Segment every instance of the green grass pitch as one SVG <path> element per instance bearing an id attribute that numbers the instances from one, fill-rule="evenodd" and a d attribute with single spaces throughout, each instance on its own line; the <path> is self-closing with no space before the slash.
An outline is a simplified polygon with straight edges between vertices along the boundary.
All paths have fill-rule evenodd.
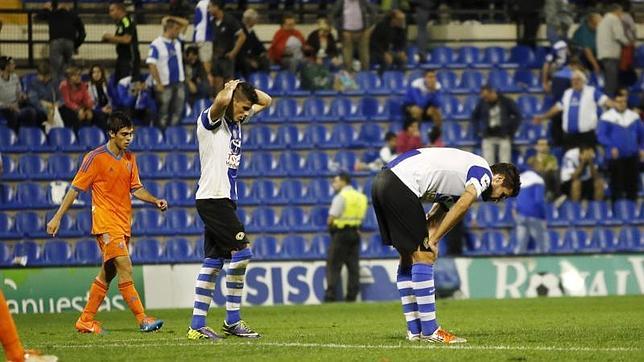
<path id="1" fill-rule="evenodd" d="M 450 346 L 406 341 L 404 321 L 399 303 L 383 303 L 333 304 L 310 306 L 244 307 L 241 312 L 245 320 L 263 335 L 259 340 L 247 340 L 231 337 L 217 343 L 186 340 L 185 333 L 192 310 L 184 309 L 151 311 L 152 315 L 167 321 L 162 331 L 144 334 L 137 331 L 132 315 L 128 312 L 99 313 L 98 318 L 111 333 L 103 336 L 83 335 L 75 332 L 73 325 L 78 315 L 70 313 L 54 315 L 18 315 L 16 321 L 24 344 L 29 348 L 37 348 L 46 353 L 58 355 L 62 361 L 350 361 L 505 360 L 550 360 L 644 361 L 644 296 L 575 298 L 547 298 L 512 300 L 439 300 L 437 306 L 439 323 L 447 329 L 469 340 L 466 345 Z M 220 329 L 224 313 L 223 308 L 211 309 L 209 323 L 216 330 Z"/>

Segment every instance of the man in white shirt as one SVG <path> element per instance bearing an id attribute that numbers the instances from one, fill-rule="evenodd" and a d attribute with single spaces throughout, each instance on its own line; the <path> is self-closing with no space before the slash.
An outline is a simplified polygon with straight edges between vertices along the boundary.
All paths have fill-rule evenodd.
<path id="1" fill-rule="evenodd" d="M 599 172 L 596 162 L 596 157 L 594 148 L 583 144 L 581 147 L 570 149 L 564 155 L 562 162 L 560 179 L 561 179 L 561 192 L 573 201 L 588 200 L 603 200 L 604 196 L 604 181 Z"/>
<path id="2" fill-rule="evenodd" d="M 397 283 L 407 324 L 407 339 L 444 343 L 462 343 L 467 341 L 441 329 L 436 320 L 433 268 L 437 255 L 439 240 L 461 220 L 471 205 L 480 197 L 485 201 L 497 201 L 516 196 L 520 189 L 519 172 L 513 164 L 499 163 L 490 167 L 485 159 L 475 154 L 451 148 L 420 148 L 403 153 L 388 164 L 375 178 L 372 189 L 372 199 L 383 243 L 394 246 L 400 255 L 400 263 L 397 276 Z M 435 203 L 426 216 L 421 201 Z"/>
<path id="3" fill-rule="evenodd" d="M 205 225 L 204 236 L 204 260 L 196 282 L 193 316 L 187 335 L 188 339 L 211 339 L 216 340 L 220 338 L 206 323 L 206 318 L 211 301 L 217 276 L 226 258 L 230 260 L 226 275 L 226 317 L 223 328 L 224 334 L 247 338 L 258 338 L 259 334 L 246 325 L 239 313 L 244 282 L 245 271 L 252 255 L 243 225 L 236 213 L 237 189 L 236 185 L 237 173 L 241 162 L 242 134 L 241 124 L 270 105 L 271 97 L 248 83 L 234 80 L 226 83 L 223 90 L 218 93 L 212 106 L 202 111 L 196 121 L 201 170 L 196 199 L 197 210 Z"/>

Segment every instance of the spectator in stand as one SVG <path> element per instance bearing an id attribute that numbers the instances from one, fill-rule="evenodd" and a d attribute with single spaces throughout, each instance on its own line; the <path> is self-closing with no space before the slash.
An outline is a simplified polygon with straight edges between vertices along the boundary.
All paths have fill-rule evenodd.
<path id="1" fill-rule="evenodd" d="M 367 0 L 337 0 L 334 5 L 331 11 L 331 16 L 335 23 L 335 27 L 342 36 L 342 40 L 343 58 L 345 70 L 349 71 L 353 70 L 354 48 L 358 48 L 359 57 L 362 70 L 369 70 L 369 41 L 371 28 L 377 14 L 377 10 L 375 6 Z"/>
<path id="2" fill-rule="evenodd" d="M 532 170 L 526 170 L 520 174 L 521 189 L 515 203 L 515 213 L 517 244 L 515 250 L 517 254 L 526 254 L 528 245 L 531 239 L 534 243 L 535 247 L 534 252 L 540 254 L 548 251 L 546 232 L 546 208 L 544 180 L 540 175 Z"/>
<path id="3" fill-rule="evenodd" d="M 8 127 L 12 128 L 17 132 L 19 128 L 24 126 L 31 127 L 36 127 L 40 126 L 36 114 L 36 110 L 31 107 L 27 101 L 27 97 L 22 90 L 20 81 L 15 71 L 15 63 L 12 57 L 2 56 L 0 58 L 0 116 L 6 119 Z"/>
<path id="4" fill-rule="evenodd" d="M 628 40 L 629 43 L 622 48 L 622 52 L 620 57 L 618 83 L 620 88 L 633 86 L 637 81 L 638 74 L 635 70 L 635 46 L 637 39 L 637 27 L 632 16 L 629 12 L 631 8 L 631 1 L 622 1 L 623 11 L 621 17 L 622 25 L 624 30 L 624 34 Z"/>
<path id="5" fill-rule="evenodd" d="M 188 46 L 185 51 L 185 75 L 188 99 L 189 104 L 193 104 L 196 99 L 208 98 L 210 94 L 210 85 L 208 80 L 208 76 L 203 63 L 199 60 L 199 48 L 195 46 Z"/>
<path id="6" fill-rule="evenodd" d="M 45 62 L 40 62 L 37 67 L 37 75 L 28 86 L 28 91 L 27 95 L 29 99 L 29 103 L 36 109 L 37 117 L 39 123 L 47 121 L 51 123 L 61 99 L 59 89 L 51 77 L 51 73 L 49 63 Z"/>
<path id="7" fill-rule="evenodd" d="M 117 95 L 118 101 L 116 103 L 118 109 L 132 115 L 134 120 L 138 120 L 142 121 L 142 125 L 150 125 L 152 115 L 156 114 L 157 108 L 153 92 L 154 87 L 152 77 L 148 75 L 147 79 L 140 79 L 134 83 L 130 77 L 121 78 L 117 86 Z"/>
<path id="8" fill-rule="evenodd" d="M 564 195 L 573 201 L 588 200 L 603 200 L 604 196 L 604 181 L 599 172 L 594 148 L 587 145 L 582 145 L 581 147 L 573 148 L 567 151 L 564 155 L 561 170 L 561 189 Z"/>
<path id="9" fill-rule="evenodd" d="M 76 130 L 83 126 L 88 126 L 92 124 L 94 103 L 88 91 L 88 84 L 81 79 L 81 70 L 77 67 L 71 66 L 67 71 L 67 75 L 66 79 L 62 81 L 59 88 L 64 104 L 60 108 L 60 112 L 66 127 L 75 129 Z"/>
<path id="10" fill-rule="evenodd" d="M 89 92 L 94 104 L 93 115 L 93 123 L 101 129 L 106 130 L 107 128 L 107 117 L 112 113 L 112 101 L 111 96 L 108 91 L 107 80 L 104 68 L 96 64 L 90 68 L 90 73 Z"/>
<path id="11" fill-rule="evenodd" d="M 218 0 L 210 0 L 210 11 L 214 18 L 213 38 L 217 40 L 213 42 L 213 53 L 212 78 L 213 94 L 217 94 L 223 87 L 224 83 L 233 79 L 235 72 L 235 60 L 241 49 L 246 39 L 245 35 L 240 24 L 235 17 L 230 14 L 224 12 L 224 1 Z"/>
<path id="12" fill-rule="evenodd" d="M 49 26 L 49 60 L 51 65 L 53 78 L 56 83 L 61 81 L 65 71 L 71 63 L 73 55 L 84 41 L 86 36 L 84 25 L 81 19 L 76 13 L 72 11 L 72 5 L 71 1 L 60 1 L 55 0 L 50 2 L 46 2 L 42 11 L 37 14 L 37 19 L 47 21 Z"/>
<path id="13" fill-rule="evenodd" d="M 154 81 L 158 107 L 158 120 L 157 125 L 162 128 L 173 125 L 179 124 L 183 113 L 185 98 L 185 88 L 184 83 L 185 79 L 181 47 L 181 43 L 178 38 L 188 24 L 188 21 L 182 18 L 172 17 L 167 17 L 163 19 L 163 35 L 156 38 L 150 45 L 150 49 L 148 57 L 146 61 L 148 65 Z"/>
<path id="14" fill-rule="evenodd" d="M 536 48 L 537 33 L 540 23 L 540 12 L 544 5 L 544 0 L 520 0 L 515 2 L 516 4 L 516 17 L 517 25 L 520 35 L 518 38 L 518 44 Z"/>
<path id="15" fill-rule="evenodd" d="M 417 26 L 417 36 L 416 43 L 418 51 L 418 55 L 422 63 L 426 58 L 427 54 L 428 38 L 427 26 L 429 21 L 429 17 L 431 9 L 435 6 L 435 1 L 431 0 L 415 0 L 415 18 Z"/>
<path id="16" fill-rule="evenodd" d="M 561 40 L 568 41 L 568 31 L 570 27 L 574 22 L 573 18 L 573 14 L 569 7 L 568 0 L 545 0 L 544 10 L 546 21 L 546 35 L 551 45 L 554 45 L 557 41 Z"/>
<path id="17" fill-rule="evenodd" d="M 527 163 L 531 169 L 544 179 L 546 191 L 546 198 L 552 202 L 559 194 L 559 171 L 558 160 L 550 151 L 550 147 L 546 138 L 540 138 L 535 145 L 536 153 L 532 156 L 528 158 Z"/>
<path id="18" fill-rule="evenodd" d="M 553 73 L 547 83 L 547 88 L 544 86 L 551 95 L 551 100 L 555 102 L 561 99 L 565 91 L 572 86 L 571 78 L 574 70 L 578 70 L 583 71 L 583 67 L 578 57 L 570 57 L 568 64 L 560 68 Z M 551 119 L 550 134 L 553 144 L 559 146 L 563 145 L 563 138 L 562 119 L 561 114 L 557 114 Z"/>
<path id="19" fill-rule="evenodd" d="M 619 65 L 622 47 L 631 44 L 624 32 L 621 17 L 623 13 L 622 7 L 617 4 L 609 5 L 609 11 L 604 16 L 598 26 L 596 42 L 597 50 L 597 56 L 603 68 L 605 85 L 604 90 L 605 94 L 611 97 L 615 96 L 618 87 L 619 75 Z"/>
<path id="20" fill-rule="evenodd" d="M 115 36 L 107 33 L 103 34 L 102 40 L 116 45 L 117 58 L 114 73 L 114 81 L 117 82 L 124 77 L 131 76 L 137 79 L 140 77 L 140 67 L 141 63 L 140 54 L 138 46 L 138 35 L 136 25 L 126 10 L 122 1 L 112 1 L 109 6 L 109 15 L 116 23 L 116 29 Z"/>
<path id="21" fill-rule="evenodd" d="M 413 80 L 408 87 L 403 100 L 403 110 L 406 118 L 420 122 L 424 120 L 431 121 L 434 128 L 442 128 L 442 115 L 440 110 L 441 104 L 441 97 L 440 84 L 437 82 L 435 70 L 426 70 L 424 77 Z"/>
<path id="22" fill-rule="evenodd" d="M 214 18 L 211 12 L 210 0 L 200 0 L 197 4 L 195 8 L 194 23 L 193 42 L 195 42 L 198 48 L 198 56 L 208 75 L 211 73 L 213 52 L 213 24 Z"/>
<path id="23" fill-rule="evenodd" d="M 307 41 L 307 45 L 312 48 L 312 52 L 316 57 L 321 58 L 324 64 L 331 69 L 337 69 L 342 63 L 336 43 L 336 40 L 331 32 L 331 29 L 328 20 L 324 17 L 320 17 L 317 21 L 318 28 L 309 34 Z"/>
<path id="24" fill-rule="evenodd" d="M 274 63 L 279 65 L 283 68 L 295 73 L 298 69 L 300 65 L 304 60 L 304 50 L 306 46 L 306 41 L 302 33 L 295 28 L 296 23 L 295 18 L 292 14 L 285 14 L 280 29 L 277 30 L 273 37 L 271 45 L 268 52 L 269 57 Z"/>
<path id="25" fill-rule="evenodd" d="M 480 99 L 471 116 L 475 134 L 481 137 L 482 156 L 487 160 L 489 164 L 495 164 L 500 162 L 507 163 L 511 162 L 512 139 L 522 120 L 522 115 L 515 102 L 510 98 L 500 93 L 495 89 L 487 85 L 481 88 L 480 95 Z M 498 148 L 498 156 L 495 149 Z"/>
<path id="26" fill-rule="evenodd" d="M 397 146 L 397 137 L 394 132 L 388 131 L 385 136 L 385 143 L 379 151 L 378 158 L 368 163 L 366 163 L 359 161 L 357 162 L 355 167 L 357 171 L 365 171 L 363 170 L 377 171 L 381 170 L 383 166 L 384 166 L 398 155 L 396 152 Z"/>
<path id="27" fill-rule="evenodd" d="M 640 168 L 640 162 L 644 160 L 644 126 L 638 114 L 627 107 L 627 90 L 621 90 L 615 100 L 615 107 L 602 114 L 597 131 L 599 143 L 604 147 L 608 160 L 609 184 L 613 201 L 624 197 L 633 200 L 637 200 L 638 187 Z"/>
<path id="28" fill-rule="evenodd" d="M 601 68 L 597 58 L 596 31 L 599 23 L 602 19 L 601 14 L 594 12 L 590 12 L 584 19 L 574 33 L 572 40 L 572 44 L 576 49 L 577 54 L 586 68 L 591 70 L 596 74 L 601 74 Z"/>
<path id="29" fill-rule="evenodd" d="M 301 88 L 307 90 L 313 91 L 320 90 L 327 90 L 332 88 L 333 84 L 333 76 L 329 68 L 325 65 L 322 57 L 316 55 L 316 53 L 309 46 L 304 50 L 305 60 L 300 70 L 300 74 Z"/>
<path id="30" fill-rule="evenodd" d="M 370 58 L 372 63 L 380 66 L 380 72 L 393 69 L 404 70 L 407 62 L 406 48 L 407 42 L 407 34 L 405 22 L 405 14 L 400 10 L 392 10 L 379 22 L 375 26 L 370 37 Z"/>
<path id="31" fill-rule="evenodd" d="M 253 9 L 248 9 L 243 13 L 242 22 L 242 29 L 246 39 L 241 49 L 236 58 L 236 67 L 245 78 L 251 73 L 260 71 L 267 72 L 270 70 L 270 63 L 266 48 L 257 35 L 254 28 L 258 21 L 258 13 Z"/>
<path id="32" fill-rule="evenodd" d="M 404 129 L 398 133 L 396 141 L 396 154 L 401 154 L 408 151 L 419 148 L 423 148 L 423 145 L 420 134 L 420 122 L 413 120 L 407 120 L 404 125 Z"/>
<path id="33" fill-rule="evenodd" d="M 550 118 L 562 112 L 563 145 L 568 148 L 577 147 L 583 144 L 593 146 L 596 144 L 596 135 L 598 107 L 605 106 L 609 107 L 614 104 L 610 99 L 595 87 L 587 85 L 587 79 L 585 74 L 579 70 L 573 70 L 571 78 L 572 87 L 565 91 L 561 99 L 549 110 L 544 115 L 534 115 L 534 122 L 538 123 L 547 118 Z"/>

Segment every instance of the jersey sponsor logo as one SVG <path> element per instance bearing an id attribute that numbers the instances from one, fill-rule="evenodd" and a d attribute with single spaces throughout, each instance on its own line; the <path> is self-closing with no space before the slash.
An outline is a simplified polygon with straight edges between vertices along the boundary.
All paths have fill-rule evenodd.
<path id="1" fill-rule="evenodd" d="M 235 237 L 237 241 L 240 241 L 244 239 L 245 235 L 245 233 L 244 232 L 240 232 L 238 233 L 237 233 Z"/>
<path id="2" fill-rule="evenodd" d="M 488 174 L 484 174 L 481 178 L 480 181 L 481 185 L 484 190 L 488 188 L 489 187 L 491 182 L 490 177 Z"/>
<path id="3" fill-rule="evenodd" d="M 239 165 L 240 165 L 241 155 L 237 154 L 229 154 L 227 159 L 226 162 L 226 166 L 231 169 L 238 169 Z"/>

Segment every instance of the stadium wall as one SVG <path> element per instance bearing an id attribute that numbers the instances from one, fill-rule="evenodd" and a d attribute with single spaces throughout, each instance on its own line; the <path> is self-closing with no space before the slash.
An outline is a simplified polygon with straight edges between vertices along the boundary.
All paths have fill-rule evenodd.
<path id="1" fill-rule="evenodd" d="M 438 295 L 460 298 L 525 298 L 541 296 L 575 296 L 644 295 L 644 254 L 625 254 L 621 255 L 560 256 L 502 258 L 442 258 L 436 266 L 435 274 Z M 96 274 L 96 267 L 75 267 L 71 268 L 33 268 L 0 270 L 0 285 L 7 298 L 12 313 L 57 313 L 82 310 L 87 297 L 87 289 Z M 245 305 L 318 304 L 324 299 L 325 277 L 325 261 L 291 261 L 287 262 L 253 262 L 247 271 L 243 300 Z M 195 277 L 200 267 L 199 263 L 173 265 L 147 265 L 134 267 L 135 282 L 147 308 L 192 308 Z M 395 301 L 399 298 L 395 282 L 397 260 L 390 259 L 361 260 L 361 300 L 366 301 Z M 125 310 L 125 305 L 114 284 L 100 310 Z M 217 281 L 213 304 L 220 307 L 225 304 L 225 283 L 220 282 L 225 275 L 222 271 Z"/>

